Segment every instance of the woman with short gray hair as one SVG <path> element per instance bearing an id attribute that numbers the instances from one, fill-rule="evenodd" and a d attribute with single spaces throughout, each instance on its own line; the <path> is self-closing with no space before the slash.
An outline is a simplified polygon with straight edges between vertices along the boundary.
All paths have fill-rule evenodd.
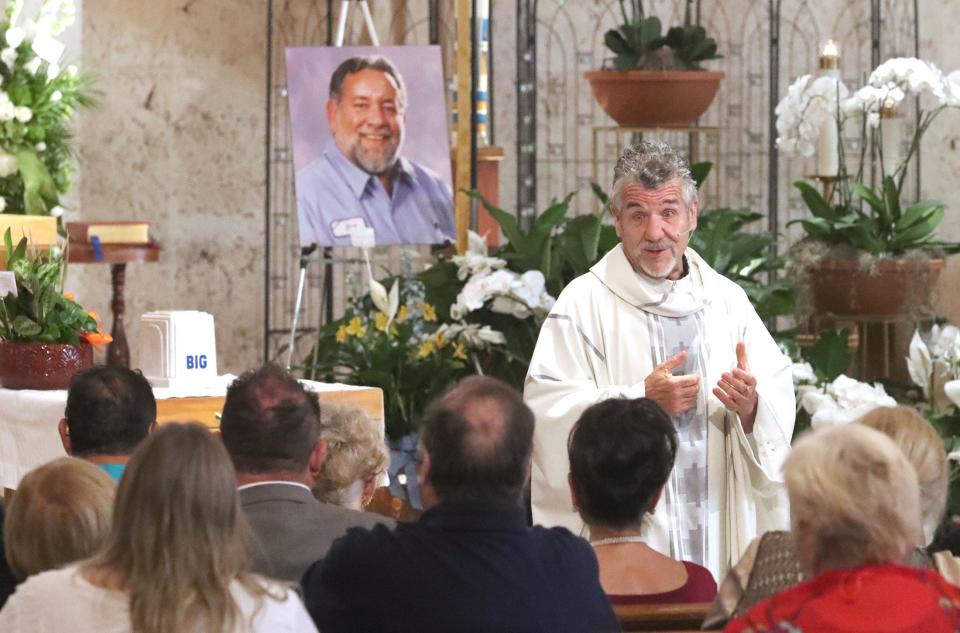
<path id="1" fill-rule="evenodd" d="M 960 591 L 932 570 L 910 568 L 902 564 L 922 537 L 919 489 L 915 470 L 898 446 L 886 435 L 858 423 L 844 426 L 821 429 L 798 440 L 783 469 L 791 508 L 791 526 L 802 564 L 812 579 L 782 592 L 758 604 L 745 615 L 730 622 L 725 631 L 789 630 L 831 632 L 869 630 L 891 632 L 909 631 L 942 632 L 960 629 Z"/>

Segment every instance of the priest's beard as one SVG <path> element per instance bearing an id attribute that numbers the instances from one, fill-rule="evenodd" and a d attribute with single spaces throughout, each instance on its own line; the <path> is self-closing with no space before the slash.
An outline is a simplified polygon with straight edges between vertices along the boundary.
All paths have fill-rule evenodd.
<path id="1" fill-rule="evenodd" d="M 633 256 L 625 250 L 628 260 L 635 271 L 656 280 L 665 279 L 678 267 L 677 244 L 666 239 L 656 242 L 641 243 Z M 645 248 L 656 250 L 669 249 L 670 256 L 668 260 L 661 261 L 656 264 L 648 261 L 643 257 Z"/>

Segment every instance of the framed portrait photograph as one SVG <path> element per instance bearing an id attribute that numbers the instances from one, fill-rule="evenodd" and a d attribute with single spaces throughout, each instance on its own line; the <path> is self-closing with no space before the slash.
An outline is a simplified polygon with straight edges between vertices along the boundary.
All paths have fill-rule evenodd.
<path id="1" fill-rule="evenodd" d="M 439 46 L 295 47 L 285 49 L 300 245 L 345 246 L 356 244 L 354 234 L 372 234 L 374 245 L 415 244 L 437 244 L 455 240 L 455 233 L 448 124 Z"/>

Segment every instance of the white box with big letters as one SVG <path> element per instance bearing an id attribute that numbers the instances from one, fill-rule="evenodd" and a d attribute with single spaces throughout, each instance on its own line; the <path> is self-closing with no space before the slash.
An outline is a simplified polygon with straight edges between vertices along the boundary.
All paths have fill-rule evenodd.
<path id="1" fill-rule="evenodd" d="M 217 364 L 214 320 L 211 314 L 198 311 L 157 311 L 142 314 L 139 341 L 139 353 L 141 371 L 154 387 L 178 387 L 203 384 L 217 379 Z"/>

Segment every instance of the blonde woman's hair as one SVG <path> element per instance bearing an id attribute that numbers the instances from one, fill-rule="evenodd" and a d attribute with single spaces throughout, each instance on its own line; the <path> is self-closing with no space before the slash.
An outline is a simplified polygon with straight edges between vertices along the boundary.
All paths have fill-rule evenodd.
<path id="1" fill-rule="evenodd" d="M 251 533 L 238 503 L 235 472 L 224 446 L 203 426 L 196 424 L 168 424 L 151 434 L 133 454 L 119 486 L 114 513 L 115 521 L 104 554 L 91 562 L 90 567 L 115 571 L 124 579 L 130 602 L 131 629 L 135 633 L 164 633 L 191 630 L 220 633 L 232 630 L 241 614 L 230 587 L 236 580 L 260 600 L 267 590 L 247 571 Z"/>
<path id="2" fill-rule="evenodd" d="M 814 551 L 801 552 L 801 559 L 812 561 L 814 574 L 827 567 L 846 568 L 901 560 L 921 539 L 921 526 L 917 479 L 914 469 L 897 445 L 886 435 L 860 424 L 824 428 L 806 435 L 797 442 L 784 464 L 783 471 L 791 507 L 791 520 L 794 533 L 812 535 L 812 545 L 799 538 L 798 547 L 813 547 Z"/>
<path id="3" fill-rule="evenodd" d="M 899 446 L 916 471 L 920 490 L 920 506 L 924 536 L 923 546 L 930 543 L 944 515 L 948 496 L 949 470 L 946 451 L 943 441 L 931 424 L 911 407 L 878 407 L 865 415 L 859 422 L 888 436 Z"/>
<path id="4" fill-rule="evenodd" d="M 116 484 L 103 470 L 93 464 L 77 458 L 63 457 L 52 461 L 29 472 L 21 481 L 8 507 L 3 532 L 3 542 L 11 571 L 21 579 L 92 556 L 103 546 L 110 528 Z"/>
<path id="5" fill-rule="evenodd" d="M 358 408 L 321 404 L 321 427 L 320 438 L 327 446 L 326 456 L 314 486 L 314 494 L 319 500 L 340 505 L 348 505 L 351 493 L 357 482 L 364 482 L 384 472 L 388 465 L 389 455 L 378 424 Z"/>

